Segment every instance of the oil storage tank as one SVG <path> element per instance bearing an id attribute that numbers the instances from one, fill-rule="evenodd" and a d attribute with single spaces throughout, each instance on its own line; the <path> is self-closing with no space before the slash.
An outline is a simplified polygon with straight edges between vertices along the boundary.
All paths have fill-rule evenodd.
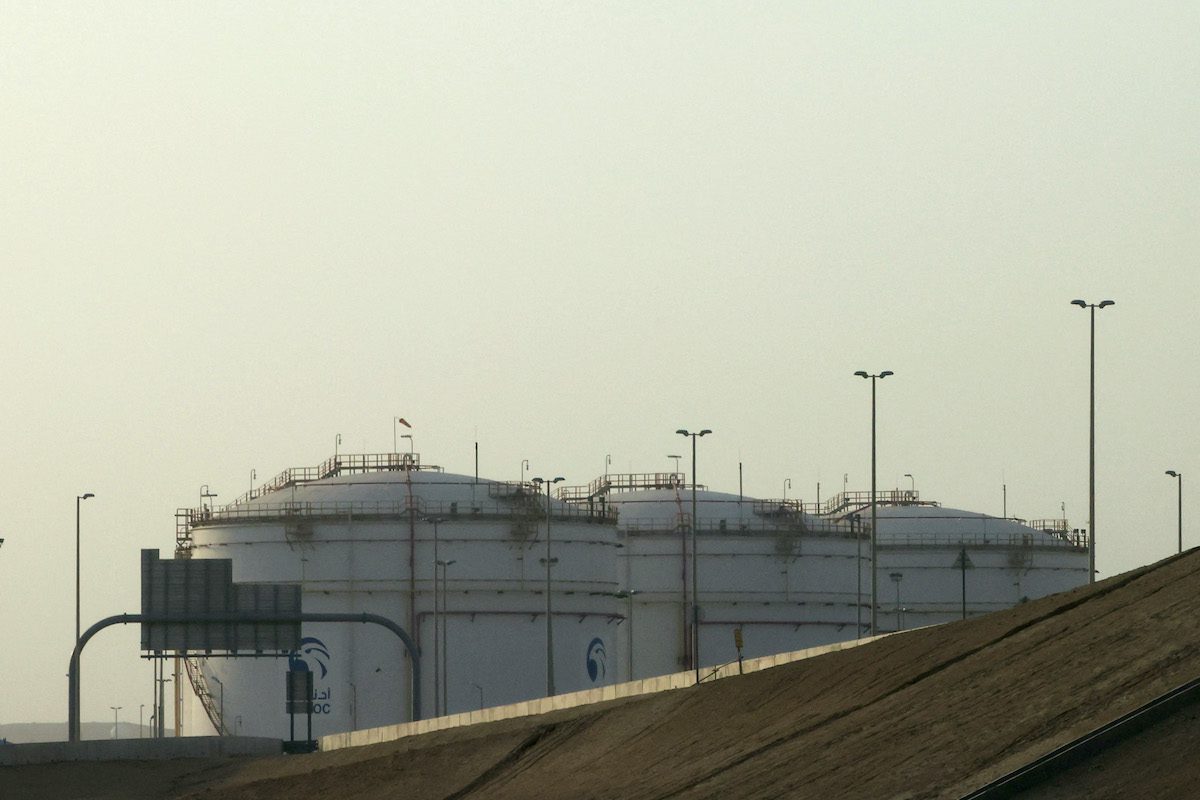
<path id="1" fill-rule="evenodd" d="M 299 585 L 305 612 L 369 612 L 387 617 L 408 631 L 420 649 L 422 716 L 453 713 L 696 668 L 704 674 L 717 665 L 980 614 L 1087 583 L 1088 537 L 1060 520 L 1026 521 L 946 508 L 911 491 L 877 492 L 876 561 L 871 561 L 870 493 L 845 491 L 819 504 L 793 499 L 760 499 L 689 484 L 680 472 L 606 474 L 582 486 L 546 486 L 527 481 L 483 480 L 422 464 L 418 454 L 337 455 L 317 467 L 288 470 L 227 505 L 178 511 L 176 557 L 232 559 L 234 580 Z M 314 735 L 393 724 L 411 718 L 412 670 L 400 641 L 376 625 L 305 624 L 303 646 L 288 659 L 188 658 L 187 678 L 193 689 L 184 721 L 187 732 L 286 736 L 284 679 L 287 669 L 313 672 Z M 877 583 L 872 632 L 871 575 Z"/>
<path id="2" fill-rule="evenodd" d="M 227 506 L 180 510 L 177 528 L 177 557 L 233 559 L 234 580 L 300 585 L 305 612 L 369 612 L 387 617 L 408 631 L 421 650 L 421 702 L 424 717 L 544 696 L 548 690 L 547 609 L 553 620 L 553 675 L 555 692 L 573 691 L 614 682 L 621 645 L 614 633 L 622 619 L 618 581 L 616 528 L 610 511 L 575 507 L 550 497 L 534 483 L 486 481 L 421 464 L 419 454 L 340 455 L 317 467 L 288 470 Z M 402 722 L 410 719 L 411 665 L 399 639 L 375 625 L 305 623 L 303 647 L 289 659 L 189 658 L 189 678 L 196 692 L 185 715 L 189 732 L 286 736 L 284 673 L 290 668 L 314 672 L 314 735 Z M 547 571 L 547 507 L 551 540 L 550 567 Z"/>

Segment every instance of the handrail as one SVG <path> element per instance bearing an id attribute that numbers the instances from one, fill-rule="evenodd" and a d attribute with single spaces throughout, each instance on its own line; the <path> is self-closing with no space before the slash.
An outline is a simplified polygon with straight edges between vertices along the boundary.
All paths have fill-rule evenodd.
<path id="1" fill-rule="evenodd" d="M 178 509 L 177 516 L 190 516 L 192 528 L 203 526 L 254 520 L 288 520 L 298 518 L 332 518 L 352 516 L 367 517 L 394 517 L 412 513 L 422 516 L 434 515 L 450 517 L 490 516 L 519 517 L 528 516 L 530 509 L 510 504 L 490 503 L 429 502 L 413 496 L 410 500 L 393 502 L 375 501 L 303 501 L 247 505 L 233 505 L 212 509 Z M 617 520 L 617 510 L 612 508 L 594 509 L 566 505 L 551 507 L 552 518 L 569 521 L 583 519 L 608 522 Z"/>
<path id="2" fill-rule="evenodd" d="M 341 454 L 330 457 L 314 467 L 287 468 L 258 487 L 254 487 L 234 500 L 233 504 L 242 504 L 295 484 L 320 480 L 346 473 L 416 470 L 428 470 L 441 471 L 440 467 L 421 464 L 420 455 L 415 453 L 384 453 L 380 454 Z"/>
<path id="3" fill-rule="evenodd" d="M 933 531 L 902 533 L 890 533 L 881 529 L 878 541 L 879 547 L 912 546 L 956 546 L 962 544 L 973 546 L 1039 547 L 1086 549 L 1086 541 L 1050 535 L 1038 538 L 1027 532 L 1011 532 L 993 533 L 985 530 L 965 533 L 961 532 L 939 532 Z"/>
<path id="4" fill-rule="evenodd" d="M 790 519 L 786 516 L 772 518 L 768 517 L 735 521 L 701 519 L 696 527 L 697 533 L 736 536 L 767 534 L 795 534 L 797 527 L 778 521 Z M 681 516 L 669 519 L 653 518 L 622 518 L 620 527 L 623 532 L 640 534 L 659 533 L 675 533 L 689 529 L 690 514 L 683 512 Z M 832 520 L 813 519 L 805 520 L 804 533 L 819 536 L 845 536 L 852 537 L 857 534 L 848 524 Z M 869 524 L 861 527 L 869 531 Z"/>
<path id="5" fill-rule="evenodd" d="M 820 514 L 833 514 L 843 509 L 853 507 L 863 507 L 871 505 L 871 491 L 854 491 L 852 492 L 839 492 L 828 499 L 822 504 Z M 920 501 L 919 492 L 912 490 L 896 490 L 876 490 L 875 495 L 875 502 L 880 505 L 937 505 L 930 501 Z"/>
<path id="6" fill-rule="evenodd" d="M 566 502 L 579 502 L 615 491 L 654 490 L 685 488 L 685 474 L 678 472 L 657 472 L 653 473 L 611 473 L 595 478 L 585 486 L 565 486 L 557 488 L 556 497 Z M 698 490 L 706 487 L 697 485 Z"/>

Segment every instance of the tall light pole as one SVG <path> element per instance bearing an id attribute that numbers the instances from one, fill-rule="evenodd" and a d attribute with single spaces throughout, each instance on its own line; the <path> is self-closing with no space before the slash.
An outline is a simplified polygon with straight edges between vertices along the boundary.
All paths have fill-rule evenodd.
<path id="1" fill-rule="evenodd" d="M 1182 554 L 1182 473 L 1172 470 L 1167 470 L 1165 474 L 1173 477 L 1177 479 L 1178 489 L 1178 552 Z"/>
<path id="2" fill-rule="evenodd" d="M 877 624 L 877 484 L 876 451 L 876 381 L 890 376 L 895 372 L 886 370 L 876 374 L 870 374 L 864 371 L 855 371 L 855 375 L 871 381 L 871 518 L 870 546 L 871 585 L 871 635 L 878 634 Z"/>
<path id="3" fill-rule="evenodd" d="M 80 501 L 95 497 L 93 493 L 88 492 L 82 495 L 76 496 L 76 582 L 75 634 L 77 643 L 80 636 L 80 577 L 81 573 L 80 542 Z"/>
<path id="4" fill-rule="evenodd" d="M 1088 524 L 1090 544 L 1089 549 L 1089 583 L 1095 583 L 1095 549 L 1096 545 L 1095 518 L 1095 310 L 1116 304 L 1111 300 L 1104 300 L 1099 303 L 1091 304 L 1079 299 L 1071 300 L 1071 304 L 1090 310 L 1090 375 L 1089 452 L 1089 515 Z"/>
<path id="5" fill-rule="evenodd" d="M 119 739 L 119 732 L 118 727 L 119 725 L 118 712 L 124 707 L 118 706 L 114 707 L 110 707 L 114 712 L 114 726 L 113 739 Z"/>
<path id="6" fill-rule="evenodd" d="M 699 617 L 699 609 L 697 587 L 697 491 L 696 468 L 696 439 L 712 433 L 710 429 L 704 429 L 695 434 L 684 429 L 680 429 L 675 432 L 685 437 L 690 437 L 692 445 L 692 510 L 690 526 L 691 556 L 692 642 L 692 657 L 695 673 L 696 684 L 700 684 Z"/>
<path id="7" fill-rule="evenodd" d="M 555 562 L 551 556 L 551 485 L 565 480 L 562 476 L 551 479 L 544 479 L 540 477 L 536 477 L 531 480 L 540 486 L 544 485 L 546 494 L 546 554 L 544 559 L 546 568 L 545 587 L 546 627 L 546 662 L 547 696 L 555 696 L 553 645 L 552 606 L 551 591 L 551 567 Z"/>

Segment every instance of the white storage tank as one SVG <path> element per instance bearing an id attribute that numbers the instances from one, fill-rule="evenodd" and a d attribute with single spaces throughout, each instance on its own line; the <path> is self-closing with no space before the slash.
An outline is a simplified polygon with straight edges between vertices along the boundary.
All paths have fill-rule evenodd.
<path id="1" fill-rule="evenodd" d="M 421 649 L 421 707 L 425 717 L 546 696 L 548 685 L 546 599 L 552 600 L 554 691 L 561 693 L 693 668 L 692 488 L 681 473 L 609 474 L 582 486 L 556 487 L 552 499 L 533 482 L 480 480 L 421 465 L 415 454 L 341 455 L 313 469 L 290 470 L 226 507 L 181 510 L 178 555 L 233 559 L 234 580 L 300 585 L 306 612 L 370 612 L 390 618 L 408 631 Z M 846 491 L 818 506 L 795 500 L 760 500 L 694 486 L 700 667 L 737 661 L 736 635 L 747 658 L 853 639 L 871 633 L 870 494 Z M 877 630 L 882 633 L 979 614 L 1087 583 L 1087 537 L 1067 529 L 1065 520 L 1025 522 L 940 507 L 911 492 L 889 491 L 878 494 Z M 401 642 L 381 627 L 341 623 L 304 625 L 305 642 L 289 666 L 314 672 L 314 736 L 409 720 L 411 671 Z M 192 661 L 191 682 L 205 699 L 191 698 L 186 729 L 207 734 L 220 721 L 228 734 L 287 736 L 283 681 L 290 659 L 211 658 Z M 545 508 L 550 504 L 551 578 L 547 595 Z"/>
<path id="2" fill-rule="evenodd" d="M 300 584 L 305 612 L 368 612 L 388 617 L 409 632 L 422 652 L 422 710 L 425 717 L 537 697 L 547 693 L 545 504 L 551 507 L 555 687 L 559 693 L 612 683 L 617 677 L 607 662 L 620 654 L 614 633 L 620 621 L 616 529 L 610 516 L 548 499 L 535 484 L 481 481 L 420 466 L 417 456 L 342 456 L 313 470 L 291 470 L 229 506 L 185 512 L 189 522 L 180 532 L 180 551 L 195 558 L 232 558 L 234 580 Z M 411 672 L 402 643 L 391 633 L 373 624 L 304 624 L 305 643 L 290 666 L 314 671 L 314 735 L 408 721 Z M 284 705 L 286 658 L 209 658 L 198 663 L 210 700 L 205 711 L 192 704 L 189 731 L 208 732 L 203 717 L 223 719 L 226 732 L 283 737 L 289 730 Z"/>

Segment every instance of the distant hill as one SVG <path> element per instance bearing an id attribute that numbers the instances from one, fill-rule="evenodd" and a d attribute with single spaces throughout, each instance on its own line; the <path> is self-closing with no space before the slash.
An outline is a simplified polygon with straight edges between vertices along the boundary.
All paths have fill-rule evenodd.
<path id="1" fill-rule="evenodd" d="M 63 741 L 67 739 L 67 723 L 22 723 L 0 724 L 0 738 L 11 743 L 25 743 Z M 84 740 L 113 738 L 113 724 L 109 722 L 85 722 L 80 729 Z M 151 735 L 150 726 L 144 726 L 139 730 L 138 724 L 121 721 L 117 738 L 137 738 Z"/>

